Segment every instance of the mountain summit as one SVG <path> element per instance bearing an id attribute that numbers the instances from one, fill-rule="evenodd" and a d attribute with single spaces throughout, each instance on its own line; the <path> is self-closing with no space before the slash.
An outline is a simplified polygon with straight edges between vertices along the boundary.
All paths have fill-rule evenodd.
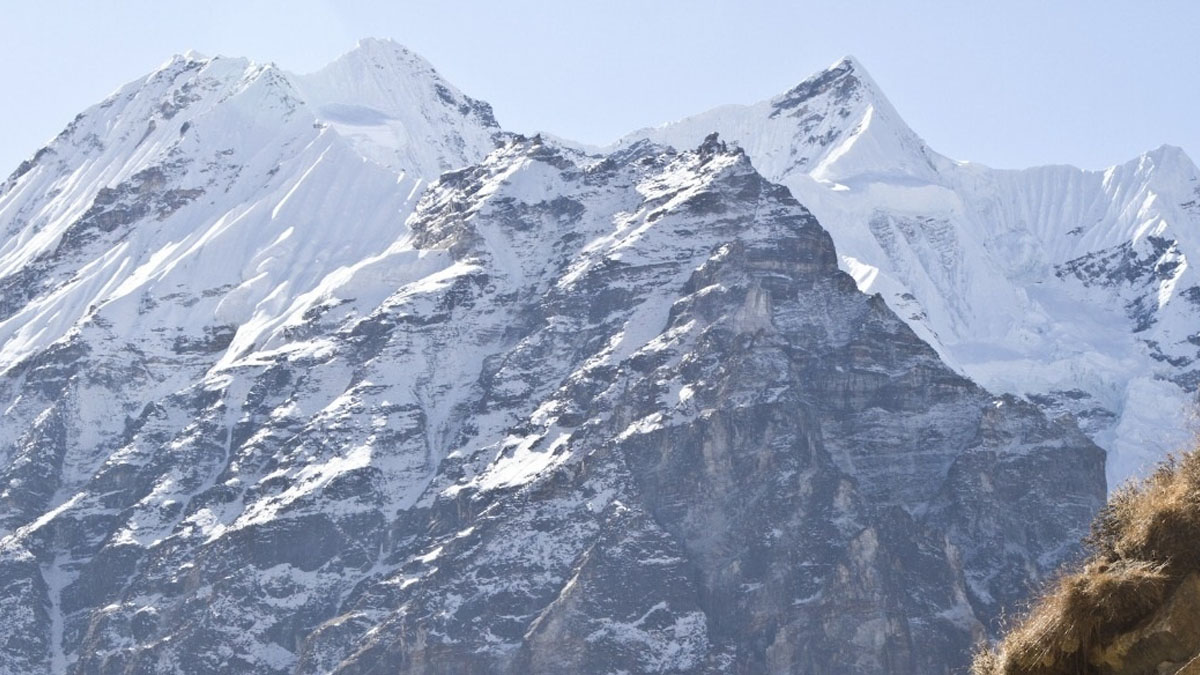
<path id="1" fill-rule="evenodd" d="M 317 72 L 293 78 L 319 119 L 353 142 L 364 155 L 391 168 L 428 177 L 477 160 L 492 148 L 495 134 L 500 131 L 489 105 L 464 95 L 441 77 L 427 61 L 391 40 L 364 39 L 351 51 Z"/>
<path id="2" fill-rule="evenodd" d="M 653 129 L 636 132 L 621 144 L 645 137 L 684 148 L 695 144 L 695 137 L 714 131 L 741 144 L 764 175 L 785 176 L 801 173 L 822 181 L 838 183 L 868 176 L 887 176 L 893 178 L 928 179 L 933 175 L 931 152 L 901 118 L 861 64 L 849 55 L 783 94 L 751 106 L 730 105 Z"/>
<path id="3" fill-rule="evenodd" d="M 416 55 L 389 41 L 368 40 L 323 70 L 304 76 L 240 59 L 181 56 L 87 111 L 0 186 L 0 610 L 0 671 L 68 673 L 671 672 L 942 673 L 967 665 L 972 644 L 997 630 L 1001 616 L 1074 551 L 1105 496 L 1105 451 L 1096 444 L 1147 431 L 1147 392 L 1190 391 L 1188 271 L 1191 165 L 1167 149 L 1100 175 L 1059 168 L 1004 173 L 940 158 L 906 127 L 859 64 L 848 58 L 769 102 L 718 109 L 593 153 L 500 130 L 488 105 L 459 92 Z"/>
<path id="4" fill-rule="evenodd" d="M 177 56 L 145 79 L 130 84 L 83 114 L 0 187 L 0 233 L 0 372 L 68 335 L 102 306 L 124 304 L 133 317 L 146 297 L 172 296 L 180 307 L 152 334 L 163 335 L 221 325 L 242 327 L 248 345 L 253 325 L 269 326 L 292 304 L 313 293 L 333 270 L 348 268 L 381 253 L 404 234 L 403 220 L 426 184 L 445 170 L 480 160 L 492 149 L 499 132 L 488 106 L 465 96 L 443 81 L 426 62 L 393 43 L 368 41 L 318 73 L 300 76 L 241 59 Z"/>
<path id="5" fill-rule="evenodd" d="M 750 106 L 726 106 L 662 127 L 635 132 L 617 147 L 645 138 L 686 148 L 713 130 L 744 148 L 766 178 L 785 184 L 834 236 L 842 266 L 865 292 L 877 292 L 952 366 L 991 389 L 1029 398 L 1053 413 L 1070 412 L 1110 454 L 1109 484 L 1115 486 L 1184 445 L 1200 379 L 1200 280 L 1186 260 L 1200 254 L 1200 171 L 1181 150 L 1167 146 L 1104 172 L 1058 166 L 1012 171 L 953 161 L 933 152 L 902 120 L 859 63 L 848 57 L 782 95 Z"/>

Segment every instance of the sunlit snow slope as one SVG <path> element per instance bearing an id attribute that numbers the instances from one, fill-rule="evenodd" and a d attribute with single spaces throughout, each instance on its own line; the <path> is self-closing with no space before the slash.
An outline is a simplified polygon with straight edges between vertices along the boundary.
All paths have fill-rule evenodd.
<path id="1" fill-rule="evenodd" d="M 445 170 L 478 161 L 492 148 L 499 130 L 487 105 L 466 97 L 445 82 L 422 59 L 392 43 L 365 39 L 358 48 L 319 72 L 303 76 L 233 58 L 176 57 L 145 79 L 128 85 L 83 114 L 0 187 L 0 372 L 57 340 L 98 312 L 127 334 L 154 335 L 163 341 L 205 327 L 242 348 L 253 344 L 288 315 L 316 300 L 329 272 L 350 268 L 384 252 L 404 236 L 403 222 L 427 182 Z M 149 302 L 166 304 L 152 312 L 137 311 Z"/>
<path id="2" fill-rule="evenodd" d="M 725 106 L 662 127 L 635 132 L 618 146 L 645 138 L 686 148 L 713 131 L 742 145 L 763 175 L 787 185 L 833 235 L 842 265 L 866 292 L 877 292 L 952 365 L 990 389 L 1025 396 L 1051 411 L 1072 412 L 1095 440 L 1108 449 L 1111 487 L 1182 446 L 1189 434 L 1200 372 L 1200 278 L 1188 259 L 1200 256 L 1200 172 L 1180 149 L 1166 146 L 1101 172 L 1056 165 L 1016 171 L 952 161 L 934 152 L 906 125 L 860 64 L 848 57 L 778 97 L 749 106 Z"/>

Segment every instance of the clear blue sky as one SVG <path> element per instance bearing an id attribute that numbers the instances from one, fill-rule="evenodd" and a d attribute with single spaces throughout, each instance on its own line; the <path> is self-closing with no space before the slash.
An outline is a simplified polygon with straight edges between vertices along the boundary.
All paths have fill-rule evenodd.
<path id="1" fill-rule="evenodd" d="M 605 143 L 633 129 L 675 119 L 724 103 L 750 103 L 781 92 L 845 54 L 858 56 L 912 127 L 941 153 L 1005 168 L 1064 162 L 1094 169 L 1122 161 L 1164 143 L 1182 146 L 1200 161 L 1200 1 L 941 1 L 934 2 L 596 0 L 388 1 L 323 0 L 174 2 L 137 0 L 6 2 L 0 12 L 0 82 L 6 95 L 0 109 L 0 174 L 6 175 L 82 109 L 190 47 L 204 53 L 246 56 L 301 72 L 317 69 L 365 36 L 390 37 L 419 52 L 466 93 L 491 102 L 502 125 L 518 132 L 541 130 L 587 142 Z"/>

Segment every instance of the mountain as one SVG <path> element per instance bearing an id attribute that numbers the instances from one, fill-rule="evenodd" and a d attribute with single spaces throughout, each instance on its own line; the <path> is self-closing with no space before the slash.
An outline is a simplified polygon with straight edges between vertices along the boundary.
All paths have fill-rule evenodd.
<path id="1" fill-rule="evenodd" d="M 760 170 L 754 148 L 731 147 L 713 134 L 677 149 L 643 139 L 597 155 L 499 130 L 488 106 L 457 91 L 420 58 L 387 41 L 367 41 L 325 69 L 303 76 L 237 59 L 180 56 L 87 111 L 0 187 L 0 403 L 5 411 L 0 433 L 0 671 L 61 673 L 675 672 L 946 673 L 967 665 L 970 649 L 1037 582 L 1070 556 L 1105 497 L 1104 452 L 1074 422 L 1013 395 L 994 395 L 954 370 L 882 296 L 862 293 L 819 218 Z M 913 181 L 931 178 L 902 152 L 918 140 L 887 137 L 813 158 L 830 177 L 879 157 Z M 835 141 L 851 129 L 832 120 L 811 128 Z"/>
<path id="2" fill-rule="evenodd" d="M 713 131 L 743 147 L 766 178 L 786 185 L 834 236 L 843 269 L 854 276 L 861 290 L 877 293 L 954 368 L 990 389 L 1027 398 L 1053 414 L 1072 413 L 1092 438 L 1109 451 L 1109 485 L 1116 486 L 1187 443 L 1200 377 L 1200 279 L 1187 258 L 1200 256 L 1200 171 L 1180 149 L 1165 146 L 1121 166 L 1098 172 L 1058 166 L 1013 171 L 954 161 L 937 154 L 906 125 L 859 62 L 847 57 L 781 96 L 750 106 L 726 106 L 663 127 L 635 132 L 617 146 L 648 139 L 687 148 Z"/>

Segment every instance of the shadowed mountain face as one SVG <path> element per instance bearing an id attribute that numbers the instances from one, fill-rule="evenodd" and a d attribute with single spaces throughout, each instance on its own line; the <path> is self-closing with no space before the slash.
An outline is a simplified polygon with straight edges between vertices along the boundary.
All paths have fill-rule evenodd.
<path id="1" fill-rule="evenodd" d="M 863 294 L 842 270 L 832 238 L 788 190 L 763 178 L 745 152 L 710 137 L 683 152 L 644 141 L 598 156 L 498 131 L 488 106 L 458 93 L 410 52 L 373 40 L 317 75 L 298 76 L 233 60 L 177 60 L 86 113 L 0 191 L 0 284 L 7 288 L 0 326 L 0 454 L 1 671 L 88 673 L 655 672 L 944 673 L 966 666 L 971 646 L 1042 576 L 1068 556 L 1105 496 L 1104 453 L 1067 418 L 1052 420 L 1023 399 L 991 395 L 953 370 L 880 297 Z"/>

